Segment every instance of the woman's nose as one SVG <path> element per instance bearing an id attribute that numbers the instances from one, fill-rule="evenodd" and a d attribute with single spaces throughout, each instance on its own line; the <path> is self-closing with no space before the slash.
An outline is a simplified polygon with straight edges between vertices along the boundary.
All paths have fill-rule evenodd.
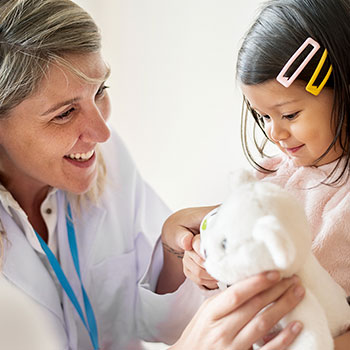
<path id="1" fill-rule="evenodd" d="M 90 143 L 100 143 L 104 142 L 108 140 L 110 136 L 110 130 L 106 122 L 108 115 L 109 111 L 102 111 L 95 106 L 86 110 L 85 114 L 85 118 L 83 118 L 82 133 L 81 131 L 80 139 L 85 142 Z"/>
<path id="2" fill-rule="evenodd" d="M 288 129 L 283 126 L 283 122 L 271 121 L 270 125 L 269 136 L 272 141 L 277 142 L 287 139 L 289 136 L 290 135 Z"/>

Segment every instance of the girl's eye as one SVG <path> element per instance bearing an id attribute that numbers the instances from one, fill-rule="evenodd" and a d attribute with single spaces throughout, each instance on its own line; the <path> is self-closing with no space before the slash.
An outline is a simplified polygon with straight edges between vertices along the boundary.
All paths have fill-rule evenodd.
<path id="1" fill-rule="evenodd" d="M 269 122 L 270 120 L 270 116 L 268 115 L 264 115 L 260 113 L 255 110 L 251 109 L 251 111 L 255 119 L 261 128 L 265 128 L 265 124 Z"/>
<path id="2" fill-rule="evenodd" d="M 52 119 L 56 122 L 61 123 L 67 120 L 71 117 L 72 112 L 76 111 L 75 110 L 75 108 L 73 107 L 71 108 L 59 115 L 53 118 L 55 119 Z"/>
<path id="3" fill-rule="evenodd" d="M 270 121 L 270 116 L 268 115 L 263 115 L 259 113 L 258 114 L 258 118 L 261 123 L 265 123 Z"/>
<path id="4" fill-rule="evenodd" d="M 296 113 L 295 113 L 287 115 L 283 115 L 283 118 L 290 120 L 292 120 L 296 118 L 299 112 L 298 112 Z"/>
<path id="5" fill-rule="evenodd" d="M 96 97 L 100 97 L 104 95 L 104 90 L 108 88 L 109 88 L 109 87 L 103 84 L 102 84 L 99 89 L 98 89 L 96 93 Z"/>

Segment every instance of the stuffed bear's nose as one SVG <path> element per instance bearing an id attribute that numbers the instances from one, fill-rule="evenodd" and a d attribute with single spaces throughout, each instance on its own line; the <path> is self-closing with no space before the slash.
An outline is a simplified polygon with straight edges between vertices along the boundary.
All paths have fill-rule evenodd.
<path id="1" fill-rule="evenodd" d="M 227 239 L 225 238 L 221 241 L 221 245 L 224 250 L 226 249 L 226 247 Z"/>

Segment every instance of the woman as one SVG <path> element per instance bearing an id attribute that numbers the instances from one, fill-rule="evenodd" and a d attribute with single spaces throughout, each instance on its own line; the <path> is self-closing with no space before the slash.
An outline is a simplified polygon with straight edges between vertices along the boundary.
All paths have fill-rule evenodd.
<path id="1" fill-rule="evenodd" d="M 257 312 L 278 297 L 285 308 L 274 316 L 278 319 L 301 299 L 293 296 L 294 280 L 279 281 L 277 273 L 261 275 L 234 287 L 205 303 L 181 336 L 183 329 L 190 320 L 204 297 L 183 275 L 181 256 L 185 248 L 190 250 L 192 235 L 187 228 L 197 229 L 201 219 L 211 208 L 180 212 L 169 219 L 163 229 L 164 255 L 161 244 L 157 244 L 152 255 L 152 248 L 170 211 L 141 178 L 118 136 L 110 130 L 106 122 L 111 111 L 105 83 L 110 71 L 100 55 L 100 36 L 95 24 L 87 13 L 69 0 L 7 0 L 0 3 L 0 175 L 1 186 L 0 201 L 0 217 L 2 224 L 2 271 L 5 278 L 36 301 L 60 340 L 59 349 L 141 349 L 139 338 L 173 343 L 180 337 L 172 349 L 211 348 L 216 344 L 231 344 L 231 314 L 238 315 L 251 299 L 250 310 Z M 293 341 L 300 328 L 291 326 L 276 339 L 274 344 Z M 255 331 L 253 322 L 251 331 L 240 339 L 248 344 L 252 337 L 261 336 L 262 330 Z M 244 317 L 235 322 L 234 328 L 236 333 L 249 319 Z"/>

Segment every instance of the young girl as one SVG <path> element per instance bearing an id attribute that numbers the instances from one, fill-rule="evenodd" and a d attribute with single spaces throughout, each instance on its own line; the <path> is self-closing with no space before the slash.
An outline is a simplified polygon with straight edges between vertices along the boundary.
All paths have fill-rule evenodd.
<path id="1" fill-rule="evenodd" d="M 303 203 L 313 234 L 313 252 L 320 262 L 340 285 L 350 294 L 350 230 L 347 223 L 350 222 L 350 182 L 349 178 L 350 162 L 350 93 L 349 89 L 350 79 L 350 4 L 348 0 L 272 0 L 267 3 L 246 35 L 239 51 L 237 65 L 237 77 L 243 93 L 246 110 L 242 119 L 242 134 L 245 154 L 258 172 L 258 177 L 264 181 L 274 182 L 289 190 Z M 203 264 L 193 251 L 185 253 L 185 274 L 200 284 L 210 288 L 215 287 L 215 282 L 202 271 L 200 278 L 194 274 L 196 264 Z M 263 157 L 263 161 L 255 160 L 247 144 L 248 119 L 252 120 L 251 115 L 263 134 L 262 146 L 256 146 Z M 350 336 L 347 334 L 336 340 L 336 349 L 348 349 L 350 344 Z M 279 151 L 277 156 L 265 157 L 264 146 L 269 142 L 276 145 Z M 257 136 L 254 131 L 255 144 L 259 145 Z M 196 238 L 194 246 L 198 252 Z"/>

